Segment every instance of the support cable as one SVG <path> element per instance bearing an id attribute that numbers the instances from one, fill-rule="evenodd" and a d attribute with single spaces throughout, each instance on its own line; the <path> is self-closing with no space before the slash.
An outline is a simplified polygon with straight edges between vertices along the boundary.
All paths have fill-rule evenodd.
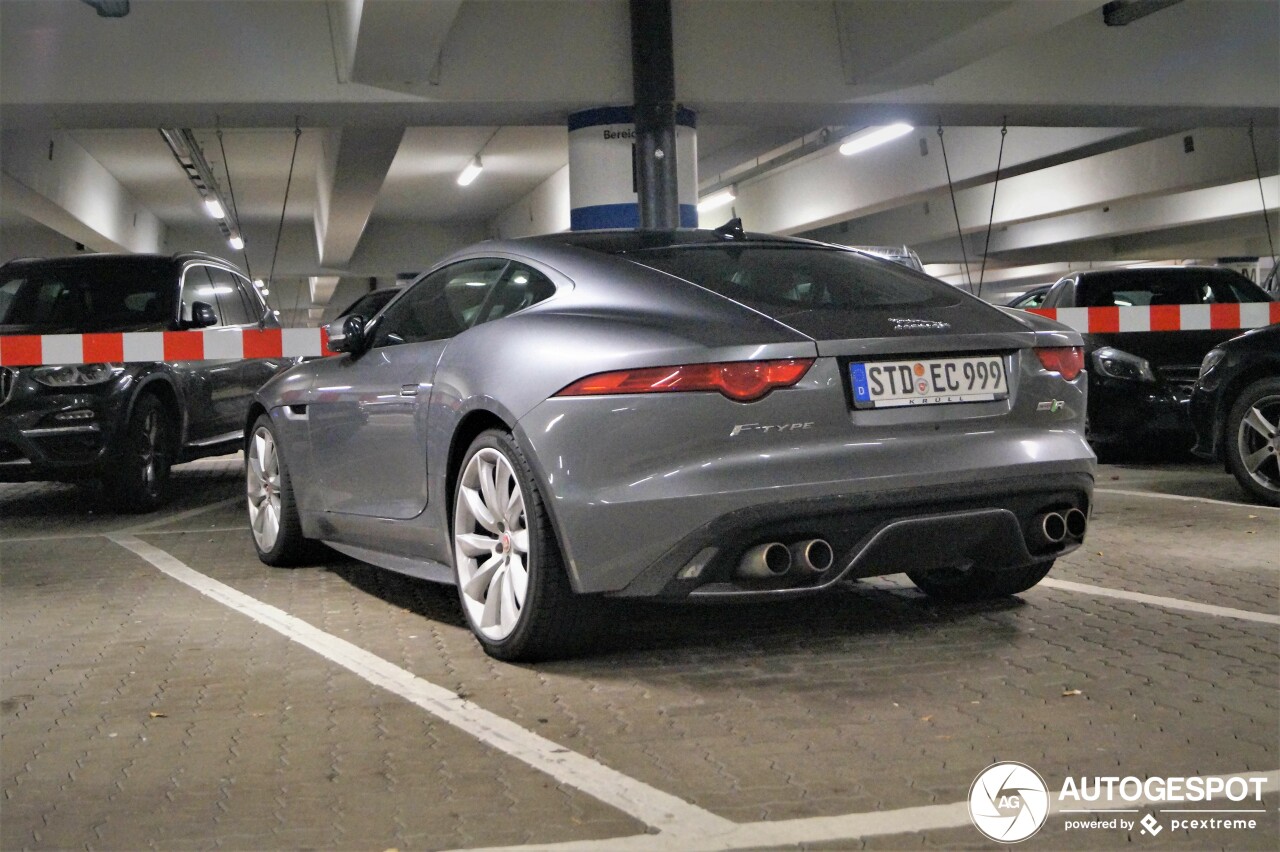
<path id="1" fill-rule="evenodd" d="M 268 290 L 275 285 L 274 276 L 287 204 L 301 131 L 300 126 L 300 116 L 295 116 L 295 128 L 293 149 L 284 196 L 270 271 L 267 281 Z"/>
<path id="2" fill-rule="evenodd" d="M 1263 216 L 1272 263 L 1272 268 L 1266 280 L 1260 283 L 1264 288 L 1270 290 L 1269 284 L 1275 281 L 1277 274 L 1277 257 L 1267 210 L 1264 188 L 1256 146 L 1253 120 L 1251 117 L 1248 131 L 1255 168 L 1255 174 L 1258 182 Z"/>
<path id="3" fill-rule="evenodd" d="M 223 140 L 223 133 L 220 127 L 220 117 L 215 116 L 216 137 L 218 141 L 231 202 L 232 214 L 236 222 L 237 232 L 243 240 L 243 229 L 239 218 L 236 200 Z M 248 277 L 253 280 L 251 268 L 247 252 L 247 245 L 242 250 L 242 255 Z"/>
<path id="4" fill-rule="evenodd" d="M 994 211 L 1000 176 L 1004 144 L 1007 133 L 1007 116 L 1004 116 L 1001 131 L 1001 139 L 993 186 L 991 206 L 984 250 L 976 296 L 981 297 L 981 295 L 994 218 Z"/>
<path id="5" fill-rule="evenodd" d="M 961 229 L 954 187 L 949 167 L 944 138 L 944 131 L 940 118 L 937 132 L 943 157 L 957 231 L 966 277 L 968 281 L 970 292 L 974 292 L 974 287 L 967 257 L 963 234 Z"/>

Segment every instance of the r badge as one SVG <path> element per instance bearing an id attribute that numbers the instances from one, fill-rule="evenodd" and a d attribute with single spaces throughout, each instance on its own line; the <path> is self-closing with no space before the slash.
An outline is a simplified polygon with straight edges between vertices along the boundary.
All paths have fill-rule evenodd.
<path id="1" fill-rule="evenodd" d="M 1062 409 L 1065 404 L 1065 401 L 1053 399 L 1055 400 L 1042 401 L 1037 404 L 1037 412 L 1056 412 Z"/>

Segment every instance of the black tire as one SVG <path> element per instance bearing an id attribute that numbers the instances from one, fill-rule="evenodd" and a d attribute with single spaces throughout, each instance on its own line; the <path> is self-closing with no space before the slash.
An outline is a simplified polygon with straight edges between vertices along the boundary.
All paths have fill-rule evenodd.
<path id="1" fill-rule="evenodd" d="M 510 434 L 492 429 L 477 436 L 465 454 L 454 493 L 451 520 L 454 548 L 454 564 L 460 603 L 470 628 L 487 654 L 501 660 L 531 662 L 580 654 L 594 640 L 599 614 L 596 599 L 576 594 L 571 588 L 552 527 L 529 461 Z M 514 488 L 519 488 L 521 505 L 501 517 L 488 513 L 489 503 L 481 478 L 487 474 L 493 487 L 486 493 L 506 493 L 508 500 L 492 499 L 493 504 L 515 505 Z M 489 617 L 500 618 L 499 623 L 484 623 Z M 523 600 L 517 600 L 523 583 Z"/>
<path id="2" fill-rule="evenodd" d="M 245 452 L 245 479 L 251 538 L 259 558 L 263 563 L 278 567 L 291 567 L 311 562 L 320 557 L 324 549 L 322 543 L 304 537 L 289 473 L 279 450 L 279 442 L 270 418 L 265 412 L 254 423 L 246 435 Z"/>
<path id="3" fill-rule="evenodd" d="M 1232 404 L 1225 424 L 1224 449 L 1228 467 L 1243 489 L 1259 501 L 1274 506 L 1280 506 L 1280 462 L 1277 431 L 1280 426 L 1280 378 L 1271 377 L 1256 381 L 1246 387 Z"/>
<path id="4" fill-rule="evenodd" d="M 141 513 L 153 511 L 167 501 L 170 473 L 177 447 L 177 428 L 174 416 L 156 396 L 148 393 L 137 398 L 125 428 L 117 463 L 103 476 L 107 498 L 115 508 L 128 512 Z"/>
<path id="5" fill-rule="evenodd" d="M 970 570 L 946 569 L 923 572 L 907 572 L 907 576 L 919 588 L 930 596 L 945 600 L 962 601 L 973 601 L 1004 597 L 1021 593 L 1035 586 L 1049 573 L 1055 563 L 1053 559 L 1012 569 L 996 571 L 975 568 Z"/>

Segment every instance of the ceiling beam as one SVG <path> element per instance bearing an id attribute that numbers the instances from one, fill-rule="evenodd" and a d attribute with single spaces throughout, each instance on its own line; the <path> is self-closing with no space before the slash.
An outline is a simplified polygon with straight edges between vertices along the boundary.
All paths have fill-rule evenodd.
<path id="1" fill-rule="evenodd" d="M 4 153 L 0 191 L 7 211 L 19 214 L 95 251 L 120 252 L 164 252 L 166 227 L 153 213 L 136 202 L 120 182 L 64 132 L 41 133 L 8 130 L 0 138 Z"/>
<path id="2" fill-rule="evenodd" d="M 1091 209 L 1104 218 L 1116 204 L 1246 180 L 1255 170 L 1246 131 L 1234 128 L 1203 128 L 1165 137 L 1000 180 L 992 219 L 992 186 L 989 173 L 983 183 L 958 189 L 955 196 L 962 231 L 967 234 L 985 233 L 990 219 L 996 229 Z M 919 246 L 955 237 L 956 220 L 944 182 L 935 192 L 918 199 L 899 198 L 884 212 L 869 210 L 867 215 L 853 214 L 845 225 L 810 234 L 823 239 L 849 244 L 901 242 Z M 1274 144 L 1261 146 L 1258 153 L 1264 174 L 1276 173 L 1280 152 Z M 1010 143 L 1021 130 L 1015 127 L 1008 132 Z M 1260 210 L 1255 182 L 1252 204 Z"/>
<path id="3" fill-rule="evenodd" d="M 376 127 L 347 127 L 329 130 L 322 141 L 324 151 L 317 180 L 317 201 L 314 220 L 319 263 L 322 268 L 343 269 L 349 264 L 371 215 L 381 188 L 404 135 L 404 127 Z"/>
<path id="4" fill-rule="evenodd" d="M 401 86 L 437 82 L 441 55 L 462 3 L 456 0 L 329 0 L 329 12 L 340 81 L 374 85 L 389 84 Z"/>

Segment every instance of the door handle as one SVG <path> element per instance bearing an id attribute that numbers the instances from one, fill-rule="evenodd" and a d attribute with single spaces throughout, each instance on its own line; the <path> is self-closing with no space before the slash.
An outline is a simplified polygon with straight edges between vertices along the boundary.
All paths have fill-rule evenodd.
<path id="1" fill-rule="evenodd" d="M 405 397 L 415 397 L 418 393 L 418 385 L 414 384 L 404 384 L 400 390 L 400 396 Z"/>

